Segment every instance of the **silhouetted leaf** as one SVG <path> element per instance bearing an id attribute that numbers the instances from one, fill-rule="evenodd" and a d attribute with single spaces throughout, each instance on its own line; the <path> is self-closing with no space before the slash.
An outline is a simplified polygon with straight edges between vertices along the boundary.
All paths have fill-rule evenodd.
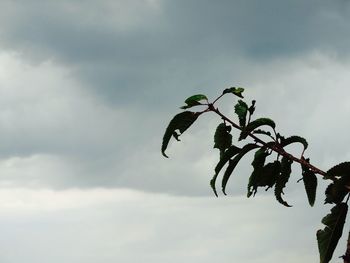
<path id="1" fill-rule="evenodd" d="M 344 203 L 340 203 L 335 206 L 331 209 L 331 213 L 326 216 L 322 219 L 322 224 L 326 225 L 324 229 L 317 231 L 317 238 L 320 257 L 320 263 L 327 263 L 331 260 L 333 253 L 342 234 L 343 229 L 348 209 L 348 205 Z"/>
<path id="2" fill-rule="evenodd" d="M 271 136 L 271 132 L 262 130 L 261 129 L 257 129 L 255 130 L 251 133 L 256 134 L 261 134 L 269 136 Z"/>
<path id="3" fill-rule="evenodd" d="M 248 192 L 247 197 L 250 197 L 253 193 L 254 197 L 257 192 L 258 187 L 267 187 L 266 190 L 270 188 L 276 183 L 276 179 L 278 176 L 280 172 L 281 166 L 280 162 L 276 160 L 275 162 L 266 164 L 265 166 L 259 169 L 254 169 L 254 170 L 249 181 L 248 188 Z"/>
<path id="4" fill-rule="evenodd" d="M 315 201 L 316 196 L 317 184 L 317 178 L 314 172 L 313 172 L 306 167 L 303 167 L 302 165 L 302 172 L 303 180 L 306 192 L 310 206 L 313 206 Z"/>
<path id="5" fill-rule="evenodd" d="M 243 156 L 250 151 L 259 147 L 258 145 L 254 144 L 247 144 L 241 149 L 240 153 L 235 156 L 232 160 L 230 158 L 229 163 L 229 164 L 223 176 L 222 183 L 222 190 L 225 195 L 226 195 L 226 193 L 225 191 L 227 183 L 234 169 Z"/>
<path id="6" fill-rule="evenodd" d="M 199 102 L 202 100 L 207 100 L 207 97 L 205 95 L 201 94 L 196 94 L 198 95 L 194 95 L 186 99 L 185 102 L 187 105 L 180 107 L 181 109 L 185 109 L 193 107 L 194 106 L 201 105 L 203 104 Z"/>
<path id="7" fill-rule="evenodd" d="M 304 147 L 304 149 L 307 149 L 308 145 L 307 140 L 299 136 L 291 136 L 287 138 L 285 138 L 281 136 L 280 135 L 281 141 L 281 146 L 284 147 L 293 143 L 301 143 Z"/>
<path id="8" fill-rule="evenodd" d="M 249 123 L 242 131 L 240 135 L 239 140 L 245 139 L 248 135 L 250 133 L 254 130 L 261 126 L 265 125 L 269 126 L 274 129 L 275 128 L 275 124 L 274 121 L 268 118 L 259 118 Z"/>
<path id="9" fill-rule="evenodd" d="M 170 122 L 167 128 L 163 137 L 162 143 L 162 147 L 161 149 L 163 156 L 168 157 L 165 153 L 165 151 L 172 136 L 173 136 L 178 140 L 178 137 L 192 125 L 196 120 L 200 114 L 200 113 L 195 112 L 185 111 L 174 116 L 174 117 Z M 177 130 L 181 133 L 179 134 L 175 136 L 174 136 L 174 132 L 178 131 Z"/>
<path id="10" fill-rule="evenodd" d="M 267 149 L 263 147 L 261 148 L 255 152 L 254 157 L 252 164 L 254 170 L 253 171 L 249 179 L 248 186 L 248 191 L 247 195 L 249 198 L 254 191 L 256 192 L 258 179 L 262 172 L 262 170 L 264 166 L 266 158 L 269 154 L 266 150 Z"/>
<path id="11" fill-rule="evenodd" d="M 251 116 L 252 114 L 253 116 L 253 114 L 255 110 L 255 105 L 256 101 L 254 100 L 253 100 L 251 105 L 248 109 L 248 110 Z"/>
<path id="12" fill-rule="evenodd" d="M 277 160 L 272 163 L 270 163 L 266 164 L 263 168 L 262 175 L 259 179 L 258 184 L 258 186 L 266 187 L 270 188 L 275 185 L 277 176 L 279 175 L 281 168 L 281 163 Z"/>
<path id="13" fill-rule="evenodd" d="M 343 162 L 333 167 L 327 171 L 325 176 L 324 177 L 325 179 L 329 179 L 334 180 L 334 179 L 349 175 L 350 173 L 350 162 Z"/>
<path id="14" fill-rule="evenodd" d="M 224 165 L 234 156 L 239 153 L 242 149 L 232 145 L 226 150 L 220 159 L 218 163 L 215 168 L 215 173 L 213 177 L 210 182 L 210 184 L 213 190 L 215 195 L 218 196 L 217 194 L 216 187 L 216 180 L 219 173 Z"/>
<path id="15" fill-rule="evenodd" d="M 244 92 L 244 88 L 238 87 L 230 87 L 232 88 L 228 88 L 223 91 L 223 94 L 230 93 L 231 93 L 241 98 L 244 98 L 242 94 Z"/>
<path id="16" fill-rule="evenodd" d="M 235 155 L 239 153 L 242 149 L 233 145 L 232 145 L 225 151 L 222 157 L 218 163 L 215 168 L 215 173 L 218 174 L 221 170 L 224 165 Z"/>
<path id="17" fill-rule="evenodd" d="M 243 127 L 246 125 L 246 116 L 248 111 L 248 107 L 246 103 L 244 101 L 240 100 L 238 100 L 238 102 L 235 106 L 235 112 L 237 115 L 239 119 L 240 126 Z"/>
<path id="18" fill-rule="evenodd" d="M 348 174 L 343 176 L 338 179 L 335 179 L 333 183 L 332 183 L 327 187 L 325 192 L 326 196 L 325 203 L 334 203 L 336 204 L 342 202 L 345 197 L 349 192 L 349 190 L 347 187 L 350 183 L 350 174 Z"/>
<path id="19" fill-rule="evenodd" d="M 221 158 L 225 150 L 231 146 L 232 144 L 232 136 L 229 132 L 231 131 L 231 126 L 226 126 L 226 124 L 224 123 L 222 123 L 217 126 L 216 131 L 214 137 L 214 148 L 216 148 L 220 150 L 220 158 Z"/>
<path id="20" fill-rule="evenodd" d="M 291 166 L 293 162 L 293 161 L 285 157 L 283 157 L 281 163 L 281 171 L 279 175 L 277 176 L 276 181 L 275 189 L 274 191 L 276 199 L 278 202 L 287 207 L 291 207 L 287 202 L 283 200 L 282 196 L 283 192 L 283 188 L 287 185 L 286 184 L 289 180 L 291 172 Z"/>

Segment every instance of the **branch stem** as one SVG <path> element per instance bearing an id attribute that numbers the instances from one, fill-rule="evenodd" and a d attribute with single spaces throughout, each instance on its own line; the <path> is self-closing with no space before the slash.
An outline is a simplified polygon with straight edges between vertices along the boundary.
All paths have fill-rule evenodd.
<path id="1" fill-rule="evenodd" d="M 273 145 L 269 144 L 268 144 L 250 132 L 248 135 L 249 136 L 255 140 L 255 142 L 262 144 L 264 147 L 268 148 L 277 153 L 304 166 L 309 168 L 312 171 L 317 174 L 323 175 L 323 176 L 327 173 L 325 172 L 306 161 L 304 158 L 298 158 L 287 152 L 281 147 L 279 147 L 277 143 Z M 220 116 L 223 120 L 229 123 L 235 128 L 242 131 L 242 128 L 224 115 L 218 110 L 219 109 L 214 107 L 213 103 L 212 103 L 208 105 L 208 110 L 213 112 Z"/>

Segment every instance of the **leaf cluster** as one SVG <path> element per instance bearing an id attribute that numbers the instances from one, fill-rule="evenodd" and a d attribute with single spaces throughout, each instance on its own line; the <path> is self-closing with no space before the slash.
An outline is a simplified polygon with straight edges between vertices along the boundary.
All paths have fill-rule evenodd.
<path id="1" fill-rule="evenodd" d="M 207 96 L 202 94 L 193 95 L 185 100 L 185 105 L 180 108 L 184 110 L 197 106 L 205 106 L 205 110 L 197 112 L 184 111 L 174 116 L 165 130 L 162 143 L 161 151 L 164 156 L 168 157 L 165 152 L 172 137 L 176 140 L 205 112 L 215 112 L 222 120 L 215 129 L 214 136 L 214 148 L 219 150 L 218 161 L 214 169 L 214 174 L 210 182 L 211 187 L 215 195 L 218 196 L 216 186 L 219 175 L 222 171 L 221 184 L 222 193 L 226 194 L 228 183 L 240 161 L 249 153 L 254 150 L 255 154 L 251 163 L 252 171 L 249 177 L 247 187 L 247 197 L 255 196 L 260 188 L 267 190 L 273 188 L 275 199 L 285 207 L 292 207 L 283 199 L 284 191 L 291 177 L 293 163 L 300 163 L 302 174 L 301 174 L 308 202 L 312 207 L 316 201 L 317 179 L 316 173 L 323 175 L 323 179 L 332 180 L 325 192 L 325 204 L 335 204 L 330 213 L 322 219 L 325 229 L 317 231 L 317 238 L 321 263 L 328 263 L 331 259 L 334 251 L 341 236 L 348 208 L 347 203 L 343 200 L 349 194 L 350 184 L 350 162 L 342 163 L 331 168 L 326 173 L 311 165 L 309 158 L 305 158 L 304 155 L 309 143 L 302 137 L 295 135 L 286 137 L 277 132 L 275 122 L 267 117 L 252 119 L 256 106 L 256 100 L 251 101 L 250 107 L 243 99 L 244 88 L 238 87 L 232 87 L 224 90 L 222 94 L 211 103 L 208 100 Z M 225 94 L 232 94 L 239 98 L 232 107 L 237 119 L 238 124 L 221 113 L 214 105 Z M 295 143 L 302 144 L 303 148 L 300 159 L 286 152 L 285 147 Z M 238 134 L 234 136 L 232 128 L 238 129 Z"/>

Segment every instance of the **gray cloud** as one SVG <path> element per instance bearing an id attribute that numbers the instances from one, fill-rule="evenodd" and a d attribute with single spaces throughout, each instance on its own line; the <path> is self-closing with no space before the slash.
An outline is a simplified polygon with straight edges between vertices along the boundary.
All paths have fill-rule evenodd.
<path id="1" fill-rule="evenodd" d="M 17 1 L 1 1 L 0 8 L 0 125 L 0 228 L 2 235 L 0 254 L 2 262 L 44 261 L 57 262 L 136 262 L 143 261 L 164 262 L 280 262 L 282 256 L 286 262 L 312 262 L 318 257 L 314 235 L 322 216 L 329 212 L 329 207 L 322 207 L 325 183 L 320 181 L 316 209 L 307 208 L 303 185 L 294 182 L 301 177 L 297 164 L 284 198 L 295 207 L 283 210 L 270 192 L 260 191 L 254 201 L 245 198 L 247 179 L 251 172 L 251 155 L 238 166 L 228 185 L 229 198 L 214 198 L 209 185 L 218 153 L 212 149 L 213 130 L 220 120 L 209 116 L 202 117 L 183 137 L 181 143 L 171 142 L 168 151 L 171 159 L 164 159 L 160 153 L 161 138 L 168 122 L 186 97 L 195 93 L 205 93 L 212 99 L 225 88 L 232 85 L 247 87 L 246 100 L 257 99 L 257 116 L 272 117 L 283 134 L 305 136 L 310 144 L 307 154 L 316 165 L 325 170 L 335 164 L 350 159 L 346 141 L 349 125 L 347 119 L 350 113 L 348 94 L 350 64 L 349 59 L 349 1 L 250 1 L 172 1 L 168 0 L 122 1 Z M 233 115 L 233 103 L 230 97 L 223 100 L 220 109 Z M 334 257 L 343 254 L 344 236 Z M 300 147 L 290 148 L 295 155 L 300 155 Z M 257 249 L 252 254 L 250 244 Z"/>
<path id="2" fill-rule="evenodd" d="M 28 58 L 32 57 L 41 60 L 51 57 L 75 66 L 78 77 L 85 85 L 95 91 L 97 95 L 114 103 L 121 104 L 147 105 L 149 107 L 160 102 L 154 99 L 155 92 L 160 97 L 170 97 L 179 99 L 178 90 L 190 90 L 201 85 L 208 90 L 211 86 L 202 85 L 209 79 L 218 78 L 223 62 L 238 67 L 236 61 L 242 57 L 264 62 L 272 58 L 303 54 L 313 50 L 326 50 L 338 53 L 343 56 L 348 54 L 349 38 L 347 32 L 349 13 L 349 3 L 345 1 L 312 1 L 307 3 L 300 1 L 279 2 L 270 0 L 263 3 L 259 1 L 250 2 L 242 1 L 223 1 L 219 4 L 213 4 L 209 1 L 187 1 L 183 2 L 163 1 L 101 1 L 98 5 L 92 1 L 83 5 L 66 1 L 54 2 L 31 1 L 30 5 L 26 2 L 19 1 L 4 2 L 2 9 L 4 13 L 1 42 L 3 46 L 12 49 L 21 50 Z"/>

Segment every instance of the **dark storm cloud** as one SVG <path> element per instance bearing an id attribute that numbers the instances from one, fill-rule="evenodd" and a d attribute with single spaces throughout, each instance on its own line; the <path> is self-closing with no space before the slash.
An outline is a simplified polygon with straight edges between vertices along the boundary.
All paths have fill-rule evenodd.
<path id="1" fill-rule="evenodd" d="M 344 55 L 348 55 L 350 40 L 347 27 L 349 23 L 349 1 L 275 1 L 221 1 L 215 4 L 211 1 L 121 1 L 102 1 L 97 4 L 93 0 L 89 4 L 71 3 L 67 1 L 53 2 L 30 1 L 30 3 L 22 1 L 8 2 L 3 10 L 9 13 L 4 20 L 5 28 L 1 29 L 1 41 L 4 47 L 20 50 L 33 59 L 45 59 L 51 57 L 75 67 L 78 78 L 100 96 L 118 104 L 132 103 L 150 106 L 155 103 L 154 94 L 171 97 L 178 100 L 177 91 L 181 89 L 186 90 L 199 85 L 201 80 L 206 80 L 206 76 L 218 78 L 223 62 L 235 65 L 235 61 L 241 57 L 261 62 L 278 57 L 303 54 L 311 50 L 325 49 Z M 202 87 L 208 90 L 210 85 Z"/>

